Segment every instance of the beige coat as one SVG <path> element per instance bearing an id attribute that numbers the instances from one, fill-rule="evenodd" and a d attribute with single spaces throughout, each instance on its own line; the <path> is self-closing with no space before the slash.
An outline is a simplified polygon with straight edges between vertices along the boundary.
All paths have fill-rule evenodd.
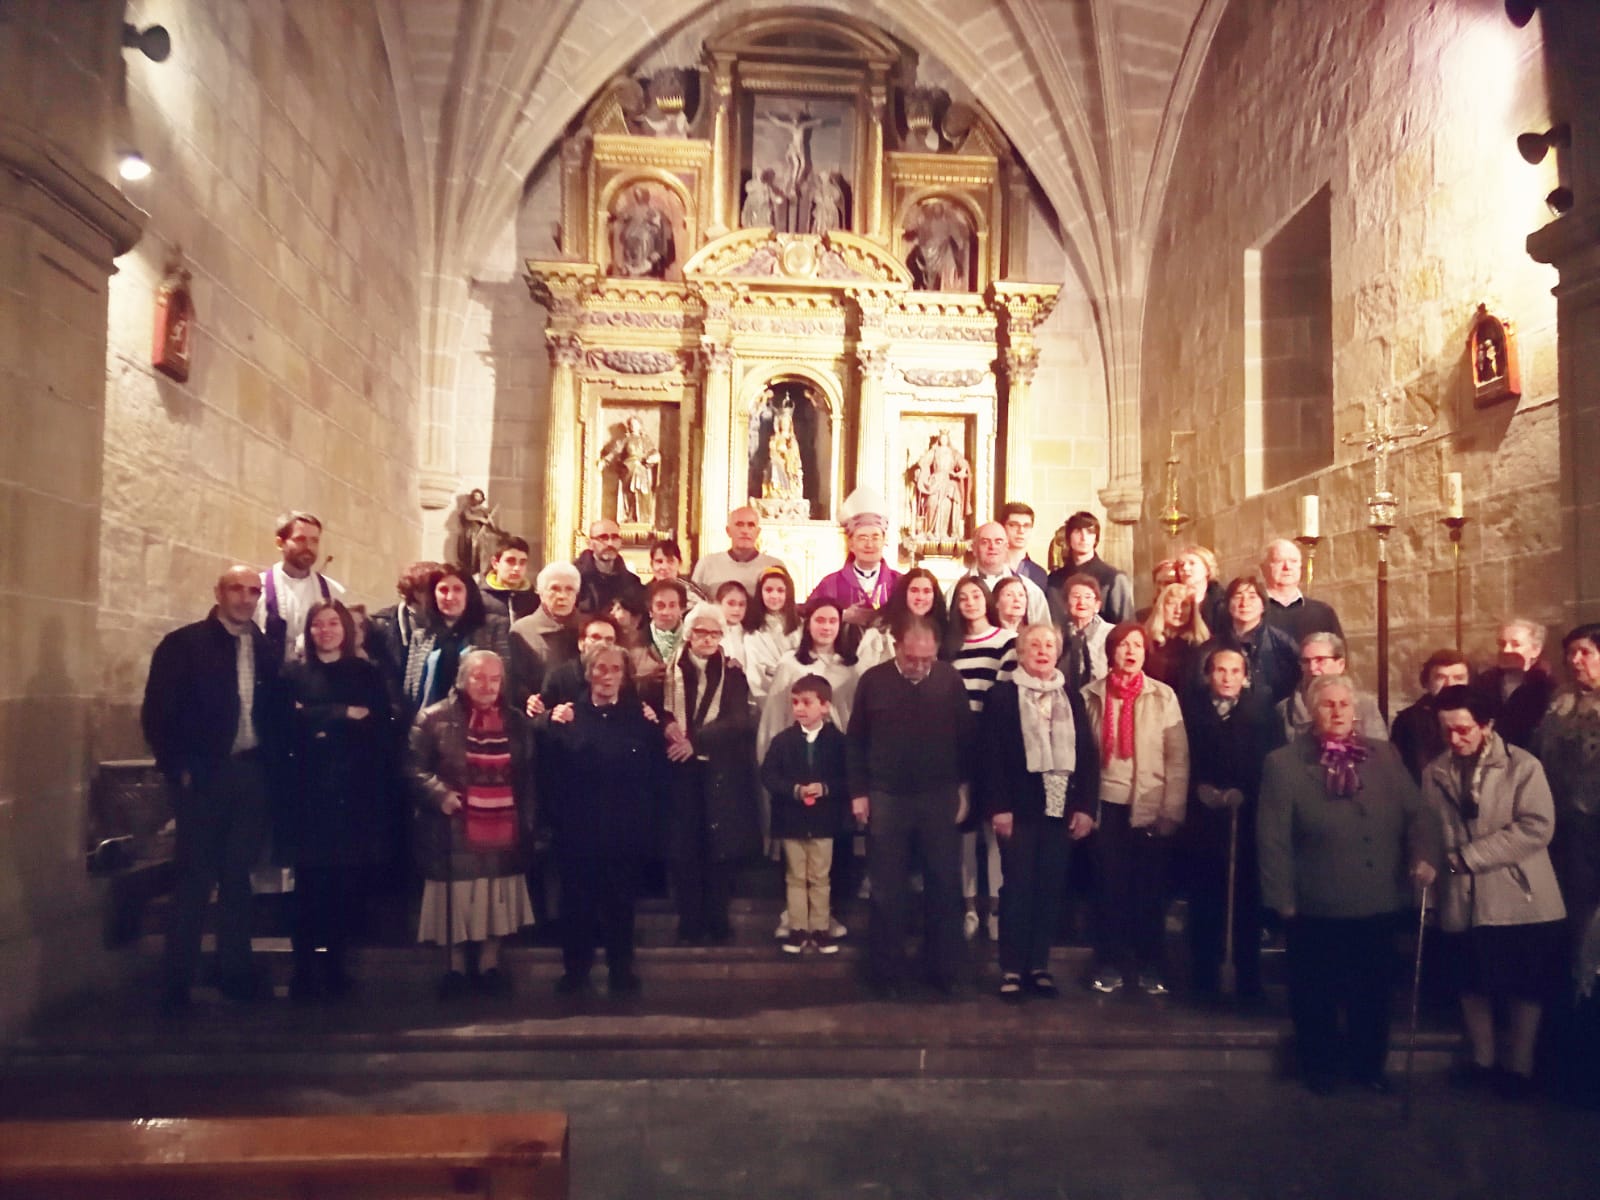
<path id="1" fill-rule="evenodd" d="M 1562 919 L 1566 912 L 1547 849 L 1554 827 L 1554 805 L 1543 769 L 1536 758 L 1496 737 L 1488 748 L 1478 797 L 1479 816 L 1466 823 L 1459 812 L 1460 779 L 1448 751 L 1430 763 L 1423 773 L 1423 796 L 1441 817 L 1445 852 L 1457 851 L 1470 872 L 1441 877 L 1439 918 L 1444 929 L 1455 932 L 1478 926 L 1530 924 Z"/>
<path id="2" fill-rule="evenodd" d="M 1152 826 L 1160 816 L 1181 824 L 1184 818 L 1189 776 L 1189 748 L 1177 695 L 1169 686 L 1147 675 L 1134 709 L 1134 782 L 1129 824 L 1136 828 Z M 1102 742 L 1108 680 L 1102 677 L 1081 689 L 1098 749 Z"/>

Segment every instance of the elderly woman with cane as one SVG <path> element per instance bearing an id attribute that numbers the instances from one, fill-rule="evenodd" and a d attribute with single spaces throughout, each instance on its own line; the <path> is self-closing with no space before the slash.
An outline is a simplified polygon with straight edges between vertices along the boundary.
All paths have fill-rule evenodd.
<path id="1" fill-rule="evenodd" d="M 1386 1075 L 1395 921 L 1410 900 L 1409 881 L 1427 888 L 1435 881 L 1440 829 L 1395 750 L 1386 742 L 1368 740 L 1357 731 L 1355 683 L 1343 674 L 1313 679 L 1306 696 L 1313 715 L 1312 729 L 1266 757 L 1260 793 L 1257 831 L 1263 904 L 1281 914 L 1286 924 L 1290 1004 L 1300 1065 L 1307 1088 L 1319 1096 L 1334 1092 L 1342 1075 L 1374 1094 L 1393 1091 Z M 1346 1022 L 1343 1037 L 1338 1029 L 1341 1009 Z"/>
<path id="2" fill-rule="evenodd" d="M 493 651 L 469 650 L 460 658 L 455 687 L 445 699 L 423 710 L 411 731 L 409 772 L 417 794 L 420 825 L 418 841 L 425 877 L 418 938 L 448 947 L 449 967 L 439 987 L 440 999 L 452 999 L 474 987 L 490 996 L 510 993 L 510 979 L 500 967 L 500 941 L 534 920 L 524 876 L 526 852 L 534 825 L 532 746 L 526 717 L 508 703 L 503 660 Z M 469 961 L 468 945 L 476 951 Z"/>
<path id="3" fill-rule="evenodd" d="M 1447 873 L 1440 886 L 1441 944 L 1454 971 L 1471 1054 L 1456 1077 L 1465 1086 L 1488 1084 L 1515 1099 L 1530 1092 L 1535 1044 L 1543 1003 L 1559 989 L 1566 911 L 1547 848 L 1554 828 L 1554 804 L 1544 771 L 1534 756 L 1505 742 L 1495 730 L 1496 696 L 1470 686 L 1452 685 L 1441 690 L 1434 704 L 1450 751 L 1434 760 L 1423 773 L 1423 792 L 1442 822 Z M 1509 1026 L 1504 1061 L 1496 1063 L 1495 1009 L 1503 1008 Z"/>

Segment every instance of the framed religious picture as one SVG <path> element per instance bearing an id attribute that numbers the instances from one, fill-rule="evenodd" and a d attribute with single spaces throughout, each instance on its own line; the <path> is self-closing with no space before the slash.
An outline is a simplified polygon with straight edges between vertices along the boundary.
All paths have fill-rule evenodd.
<path id="1" fill-rule="evenodd" d="M 1489 312 L 1486 305 L 1480 302 L 1472 323 L 1468 340 L 1468 366 L 1473 385 L 1475 406 L 1484 407 L 1507 399 L 1516 400 L 1521 396 L 1520 372 L 1515 331 L 1512 322 Z"/>
<path id="2" fill-rule="evenodd" d="M 770 226 L 780 233 L 818 233 L 855 229 L 853 212 L 856 181 L 858 105 L 852 97 L 752 91 L 746 95 L 741 191 L 738 198 L 739 224 L 745 228 Z"/>

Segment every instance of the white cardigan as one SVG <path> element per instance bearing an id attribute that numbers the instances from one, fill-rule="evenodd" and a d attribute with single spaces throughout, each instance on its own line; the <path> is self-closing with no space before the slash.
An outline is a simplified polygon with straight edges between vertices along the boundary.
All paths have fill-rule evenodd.
<path id="1" fill-rule="evenodd" d="M 1147 675 L 1134 708 L 1134 777 L 1130 817 L 1132 827 L 1151 826 L 1162 816 L 1181 824 L 1185 815 L 1189 774 L 1189 748 L 1177 694 L 1167 685 Z M 1082 691 L 1098 749 L 1102 743 L 1108 677 L 1087 684 Z"/>

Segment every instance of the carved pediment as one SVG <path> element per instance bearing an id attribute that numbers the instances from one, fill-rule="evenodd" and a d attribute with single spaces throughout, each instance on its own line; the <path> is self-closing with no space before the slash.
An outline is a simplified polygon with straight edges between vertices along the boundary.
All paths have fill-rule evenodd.
<path id="1" fill-rule="evenodd" d="M 912 279 L 906 265 L 873 241 L 840 230 L 824 234 L 780 234 L 768 229 L 741 229 L 708 243 L 683 266 L 686 279 L 731 278 L 755 282 L 767 280 L 787 286 L 815 285 L 847 288 L 856 283 L 908 288 Z"/>

